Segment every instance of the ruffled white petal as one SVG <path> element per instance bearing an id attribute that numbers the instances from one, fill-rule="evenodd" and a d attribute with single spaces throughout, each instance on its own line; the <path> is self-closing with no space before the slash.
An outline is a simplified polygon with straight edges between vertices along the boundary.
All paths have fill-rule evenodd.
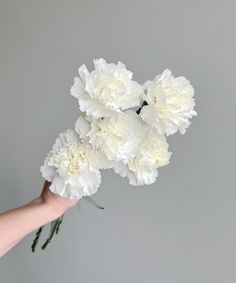
<path id="1" fill-rule="evenodd" d="M 56 174 L 53 179 L 51 184 L 49 188 L 52 192 L 57 194 L 68 198 L 69 197 L 68 193 L 66 189 L 66 185 L 62 177 L 61 177 L 57 174 Z"/>
<path id="2" fill-rule="evenodd" d="M 83 196 L 90 195 L 96 192 L 101 182 L 101 176 L 99 170 L 101 168 L 109 168 L 109 163 L 104 154 L 92 148 L 92 146 L 85 141 L 81 142 L 78 135 L 74 130 L 70 129 L 64 133 L 61 133 L 57 139 L 52 149 L 49 153 L 41 169 L 42 174 L 45 179 L 52 183 L 50 187 L 50 190 L 62 196 L 70 198 L 75 198 L 79 199 Z M 81 124 L 79 128 L 81 130 L 80 134 L 84 136 L 86 128 L 85 122 L 81 119 L 79 123 Z"/>
<path id="3" fill-rule="evenodd" d="M 133 80 L 132 79 L 132 72 L 128 71 L 123 63 L 119 62 L 117 65 L 113 63 L 109 64 L 102 58 L 100 59 L 94 60 L 94 69 L 90 74 L 84 64 L 79 69 L 79 73 L 80 77 L 74 79 L 74 84 L 71 88 L 71 94 L 78 99 L 80 108 L 81 111 L 86 113 L 86 115 L 95 117 L 96 118 L 112 116 L 114 112 L 119 112 L 128 108 L 140 106 L 140 104 L 144 94 L 143 87 Z"/>
<path id="4" fill-rule="evenodd" d="M 75 77 L 74 79 L 74 83 L 72 87 L 71 88 L 71 95 L 78 99 L 85 93 L 85 89 L 83 81 L 78 77 Z"/>
<path id="5" fill-rule="evenodd" d="M 89 142 L 97 149 L 105 154 L 108 160 L 117 162 L 121 160 L 127 163 L 129 159 L 134 156 L 141 138 L 142 127 L 143 123 L 139 116 L 133 111 L 129 110 L 121 114 L 113 115 L 112 117 L 108 118 L 93 120 L 91 123 L 91 130 L 88 134 L 89 138 Z"/>
<path id="6" fill-rule="evenodd" d="M 78 72 L 80 76 L 83 81 L 83 82 L 87 82 L 86 81 L 89 75 L 89 72 L 84 64 L 79 68 Z"/>
<path id="7" fill-rule="evenodd" d="M 145 185 L 149 185 L 155 182 L 158 175 L 157 169 L 168 164 L 171 154 L 168 150 L 168 145 L 164 136 L 159 135 L 155 130 L 149 127 L 143 127 L 143 137 L 139 144 L 138 149 L 134 157 L 132 157 L 126 164 L 122 161 L 116 162 L 112 162 L 112 166 L 115 172 L 121 176 L 129 178 L 129 183 L 134 186 Z"/>
<path id="8" fill-rule="evenodd" d="M 56 171 L 55 167 L 49 166 L 48 164 L 48 160 L 50 159 L 46 158 L 43 166 L 41 166 L 40 171 L 44 179 L 48 181 L 48 182 L 52 182 L 53 178 L 56 173 Z"/>
<path id="9" fill-rule="evenodd" d="M 91 128 L 90 123 L 87 121 L 86 121 L 84 117 L 80 116 L 76 122 L 75 125 L 75 130 L 81 139 L 85 140 L 87 139 L 87 135 L 89 132 Z"/>
<path id="10" fill-rule="evenodd" d="M 193 96 L 194 96 L 194 90 L 189 81 L 184 77 L 180 77 L 174 78 L 171 73 L 170 69 L 166 69 L 162 74 L 157 76 L 153 81 L 147 81 L 144 85 L 147 90 L 146 100 L 148 105 L 143 107 L 140 114 L 144 122 L 145 122 L 156 128 L 159 134 L 172 135 L 178 131 L 182 134 L 184 134 L 191 123 L 190 123 L 189 119 L 190 119 L 197 114 L 194 110 L 195 104 Z"/>

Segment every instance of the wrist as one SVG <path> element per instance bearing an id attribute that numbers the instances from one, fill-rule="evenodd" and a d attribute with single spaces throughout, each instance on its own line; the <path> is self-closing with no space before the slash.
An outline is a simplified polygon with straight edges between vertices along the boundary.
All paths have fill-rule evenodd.
<path id="1" fill-rule="evenodd" d="M 50 221 L 52 221 L 58 218 L 63 214 L 64 214 L 65 210 L 59 207 L 55 204 L 53 202 L 49 201 L 42 196 L 41 196 L 31 202 L 34 203 L 32 204 L 38 205 L 43 208 L 44 212 L 45 210 L 50 219 Z"/>

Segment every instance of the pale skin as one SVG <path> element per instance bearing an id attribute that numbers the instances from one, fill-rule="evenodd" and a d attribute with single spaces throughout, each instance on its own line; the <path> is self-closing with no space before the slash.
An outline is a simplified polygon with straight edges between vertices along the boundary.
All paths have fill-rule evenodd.
<path id="1" fill-rule="evenodd" d="M 1 213 L 0 214 L 0 257 L 6 253 L 28 234 L 47 223 L 52 221 L 60 217 L 67 210 L 76 204 L 78 201 L 62 197 L 53 193 L 49 190 L 50 182 L 45 182 L 41 195 L 29 203 L 25 205 L 15 209 Z"/>

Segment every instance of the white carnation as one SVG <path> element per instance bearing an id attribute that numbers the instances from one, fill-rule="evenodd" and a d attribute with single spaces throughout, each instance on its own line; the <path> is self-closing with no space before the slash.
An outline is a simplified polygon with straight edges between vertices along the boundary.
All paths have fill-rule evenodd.
<path id="1" fill-rule="evenodd" d="M 110 161 L 118 161 L 122 160 L 126 163 L 131 158 L 135 155 L 138 146 L 140 141 L 142 130 L 142 125 L 143 123 L 141 119 L 135 112 L 131 110 L 127 110 L 126 112 L 114 115 L 108 118 L 103 118 L 92 120 L 91 125 L 91 129 L 87 135 L 89 137 L 89 141 L 93 146 L 95 148 L 102 151 Z"/>
<path id="2" fill-rule="evenodd" d="M 143 95 L 143 89 L 136 81 L 132 80 L 132 73 L 126 69 L 125 65 L 120 62 L 117 65 L 113 64 L 109 64 L 103 59 L 94 60 L 95 69 L 90 74 L 84 64 L 78 69 L 79 77 L 74 78 L 74 84 L 71 89 L 71 94 L 78 99 L 81 111 L 96 118 L 103 117 L 107 117 L 113 115 L 114 112 L 119 112 L 128 108 L 140 106 L 140 99 Z"/>
<path id="3" fill-rule="evenodd" d="M 127 176 L 131 185 L 149 185 L 155 182 L 158 175 L 157 167 L 158 168 L 168 164 L 171 154 L 168 150 L 168 144 L 164 136 L 157 133 L 157 131 L 152 128 L 146 127 L 143 131 L 143 138 L 139 145 L 138 150 L 135 156 L 126 164 L 122 162 L 114 163 L 113 165 L 115 172 L 123 177 Z"/>
<path id="4" fill-rule="evenodd" d="M 172 135 L 178 131 L 183 135 L 190 124 L 189 119 L 193 116 L 197 114 L 194 110 L 195 103 L 193 98 L 194 94 L 194 90 L 192 86 L 188 80 L 184 77 L 180 77 L 174 78 L 172 75 L 170 70 L 166 69 L 162 74 L 157 76 L 153 81 L 149 81 L 144 84 L 147 90 L 146 100 L 148 104 L 142 108 L 140 115 L 145 122 L 151 125 L 157 129 L 160 134 Z"/>
<path id="5" fill-rule="evenodd" d="M 43 166 L 41 168 L 41 172 L 44 178 L 51 183 L 50 190 L 53 192 L 65 197 L 73 199 L 77 199 L 94 194 L 100 185 L 101 181 L 101 176 L 98 168 L 106 168 L 106 160 L 103 154 L 93 149 L 90 144 L 81 142 L 77 133 L 73 130 L 68 130 L 64 133 L 61 133 L 57 139 L 52 149 L 48 154 Z"/>

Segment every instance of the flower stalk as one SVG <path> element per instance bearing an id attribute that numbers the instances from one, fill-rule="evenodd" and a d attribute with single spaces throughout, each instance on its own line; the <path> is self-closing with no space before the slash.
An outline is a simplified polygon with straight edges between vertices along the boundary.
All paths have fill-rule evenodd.
<path id="1" fill-rule="evenodd" d="M 47 247 L 50 242 L 51 244 L 52 238 L 53 240 L 54 235 L 59 233 L 61 225 L 63 221 L 64 215 L 63 215 L 58 218 L 50 223 L 50 229 L 48 237 L 44 243 L 41 247 L 42 250 L 45 250 Z M 31 249 L 34 254 L 35 251 L 37 246 L 43 230 L 45 226 L 41 226 L 37 231 L 35 235 L 35 237 L 31 246 Z M 104 207 L 100 205 L 92 198 L 88 196 L 85 196 L 84 199 L 96 208 L 103 210 L 104 208 Z M 79 206 L 79 203 L 78 204 Z"/>
<path id="2" fill-rule="evenodd" d="M 59 232 L 59 228 L 62 222 L 63 218 L 63 216 L 60 217 L 54 221 L 51 222 L 51 226 L 49 235 L 46 241 L 42 246 L 41 248 L 42 250 L 46 249 L 46 248 L 51 241 L 55 233 L 57 234 Z"/>
<path id="3" fill-rule="evenodd" d="M 43 229 L 45 227 L 43 226 L 42 226 L 37 230 L 35 238 L 31 246 L 32 252 L 35 252 L 36 247 L 38 243 L 40 237 Z"/>

